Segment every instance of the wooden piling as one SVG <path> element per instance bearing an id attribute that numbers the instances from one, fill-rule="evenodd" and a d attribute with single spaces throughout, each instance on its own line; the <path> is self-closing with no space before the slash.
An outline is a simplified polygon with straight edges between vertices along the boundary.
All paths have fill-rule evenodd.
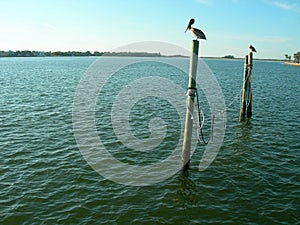
<path id="1" fill-rule="evenodd" d="M 247 90 L 248 88 L 248 96 L 247 113 L 247 117 L 250 118 L 251 118 L 252 114 L 252 71 L 253 63 L 252 65 L 253 53 L 251 52 L 249 53 L 248 64 L 248 77 L 247 82 L 248 80 L 247 84 L 248 86 Z"/>
<path id="2" fill-rule="evenodd" d="M 243 86 L 241 100 L 240 119 L 241 121 L 244 120 L 244 119 L 246 115 L 249 119 L 252 115 L 252 69 L 252 63 L 253 53 L 251 52 L 249 52 L 249 54 L 245 56 L 244 73 Z"/>
<path id="3" fill-rule="evenodd" d="M 189 79 L 188 84 L 188 89 L 187 104 L 184 135 L 183 140 L 182 156 L 181 161 L 181 167 L 183 171 L 185 171 L 189 169 L 190 165 L 190 154 L 191 150 L 192 134 L 193 120 L 192 118 L 194 110 L 194 104 L 196 88 L 196 79 L 198 60 L 199 45 L 199 41 L 197 40 L 193 40 L 192 45 L 192 51 L 190 61 Z"/>

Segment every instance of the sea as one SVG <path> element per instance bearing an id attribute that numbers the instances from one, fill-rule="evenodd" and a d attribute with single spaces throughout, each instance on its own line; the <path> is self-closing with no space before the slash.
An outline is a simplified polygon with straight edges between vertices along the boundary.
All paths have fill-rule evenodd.
<path id="1" fill-rule="evenodd" d="M 55 224 L 284 224 L 289 225 L 300 224 L 300 67 L 287 66 L 281 62 L 254 60 L 252 71 L 252 117 L 240 121 L 241 91 L 243 84 L 244 60 L 202 59 L 200 64 L 205 66 L 205 72 L 199 65 L 198 74 L 205 81 L 207 71 L 215 79 L 204 84 L 221 91 L 220 98 L 225 110 L 221 112 L 214 111 L 211 107 L 213 97 L 201 87 L 201 80 L 197 85 L 201 115 L 201 134 L 197 130 L 197 104 L 193 117 L 194 122 L 193 133 L 196 137 L 195 148 L 191 155 L 190 169 L 184 172 L 180 170 L 180 154 L 185 113 L 189 58 L 163 58 L 102 57 L 23 57 L 17 58 L 0 58 L 0 225 L 30 224 Z M 201 140 L 200 135 L 205 139 L 213 142 L 222 137 L 221 145 L 216 148 L 217 154 L 204 171 L 198 168 L 207 146 Z M 214 115 L 219 114 L 225 117 L 223 125 L 224 135 L 210 140 L 214 131 Z"/>

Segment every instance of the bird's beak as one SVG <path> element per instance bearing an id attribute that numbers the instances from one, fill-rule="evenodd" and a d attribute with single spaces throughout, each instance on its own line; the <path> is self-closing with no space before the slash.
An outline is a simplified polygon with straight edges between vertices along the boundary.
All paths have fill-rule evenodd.
<path id="1" fill-rule="evenodd" d="M 191 23 L 189 23 L 185 31 L 185 32 L 189 29 L 191 28 Z"/>
<path id="2" fill-rule="evenodd" d="M 190 21 L 185 31 L 185 32 L 192 27 L 191 26 L 192 24 L 194 24 Z"/>

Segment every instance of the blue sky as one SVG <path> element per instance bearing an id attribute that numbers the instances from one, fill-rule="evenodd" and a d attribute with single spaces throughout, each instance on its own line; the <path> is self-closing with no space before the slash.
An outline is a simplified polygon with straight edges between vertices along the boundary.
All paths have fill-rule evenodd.
<path id="1" fill-rule="evenodd" d="M 183 33 L 190 18 L 195 18 L 196 22 L 194 26 L 203 30 L 207 37 L 207 41 L 201 41 L 201 56 L 222 56 L 231 54 L 237 57 L 243 57 L 248 51 L 248 45 L 251 44 L 255 46 L 258 52 L 256 58 L 284 58 L 285 53 L 291 55 L 300 50 L 300 0 L 169 0 L 0 0 L 0 50 L 21 50 L 62 51 L 74 50 L 81 51 L 109 51 L 120 46 L 136 42 L 147 41 L 159 41 L 174 44 L 189 49 L 192 37 L 190 33 Z"/>

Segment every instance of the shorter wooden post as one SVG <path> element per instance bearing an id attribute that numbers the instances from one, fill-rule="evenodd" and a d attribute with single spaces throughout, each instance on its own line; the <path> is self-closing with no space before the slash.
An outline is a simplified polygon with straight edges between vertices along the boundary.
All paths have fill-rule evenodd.
<path id="1" fill-rule="evenodd" d="M 181 165 L 182 170 L 185 171 L 189 169 L 190 165 L 190 154 L 191 148 L 192 134 L 193 120 L 192 118 L 194 110 L 194 102 L 196 86 L 196 79 L 198 60 L 199 45 L 199 41 L 197 40 L 193 40 L 192 47 L 192 51 L 190 61 L 189 79 L 188 86 L 189 91 L 188 89 L 186 116 L 184 133 L 183 142 Z"/>
<path id="2" fill-rule="evenodd" d="M 249 119 L 252 115 L 252 69 L 253 65 L 252 63 L 253 53 L 251 52 L 249 53 L 248 62 L 248 71 L 247 88 L 248 92 L 247 105 L 247 116 Z"/>
<path id="3" fill-rule="evenodd" d="M 244 119 L 246 115 L 249 119 L 252 115 L 252 68 L 253 64 L 252 63 L 253 53 L 251 52 L 249 52 L 249 54 L 245 56 L 244 73 L 243 86 L 241 100 L 240 119 L 241 121 L 244 120 Z"/>
<path id="4" fill-rule="evenodd" d="M 243 84 L 241 100 L 240 118 L 240 120 L 243 120 L 245 116 L 246 110 L 246 98 L 245 100 L 246 92 L 245 94 L 246 90 L 245 91 L 246 87 L 246 81 L 248 74 L 248 55 L 245 56 L 244 71 Z"/>

